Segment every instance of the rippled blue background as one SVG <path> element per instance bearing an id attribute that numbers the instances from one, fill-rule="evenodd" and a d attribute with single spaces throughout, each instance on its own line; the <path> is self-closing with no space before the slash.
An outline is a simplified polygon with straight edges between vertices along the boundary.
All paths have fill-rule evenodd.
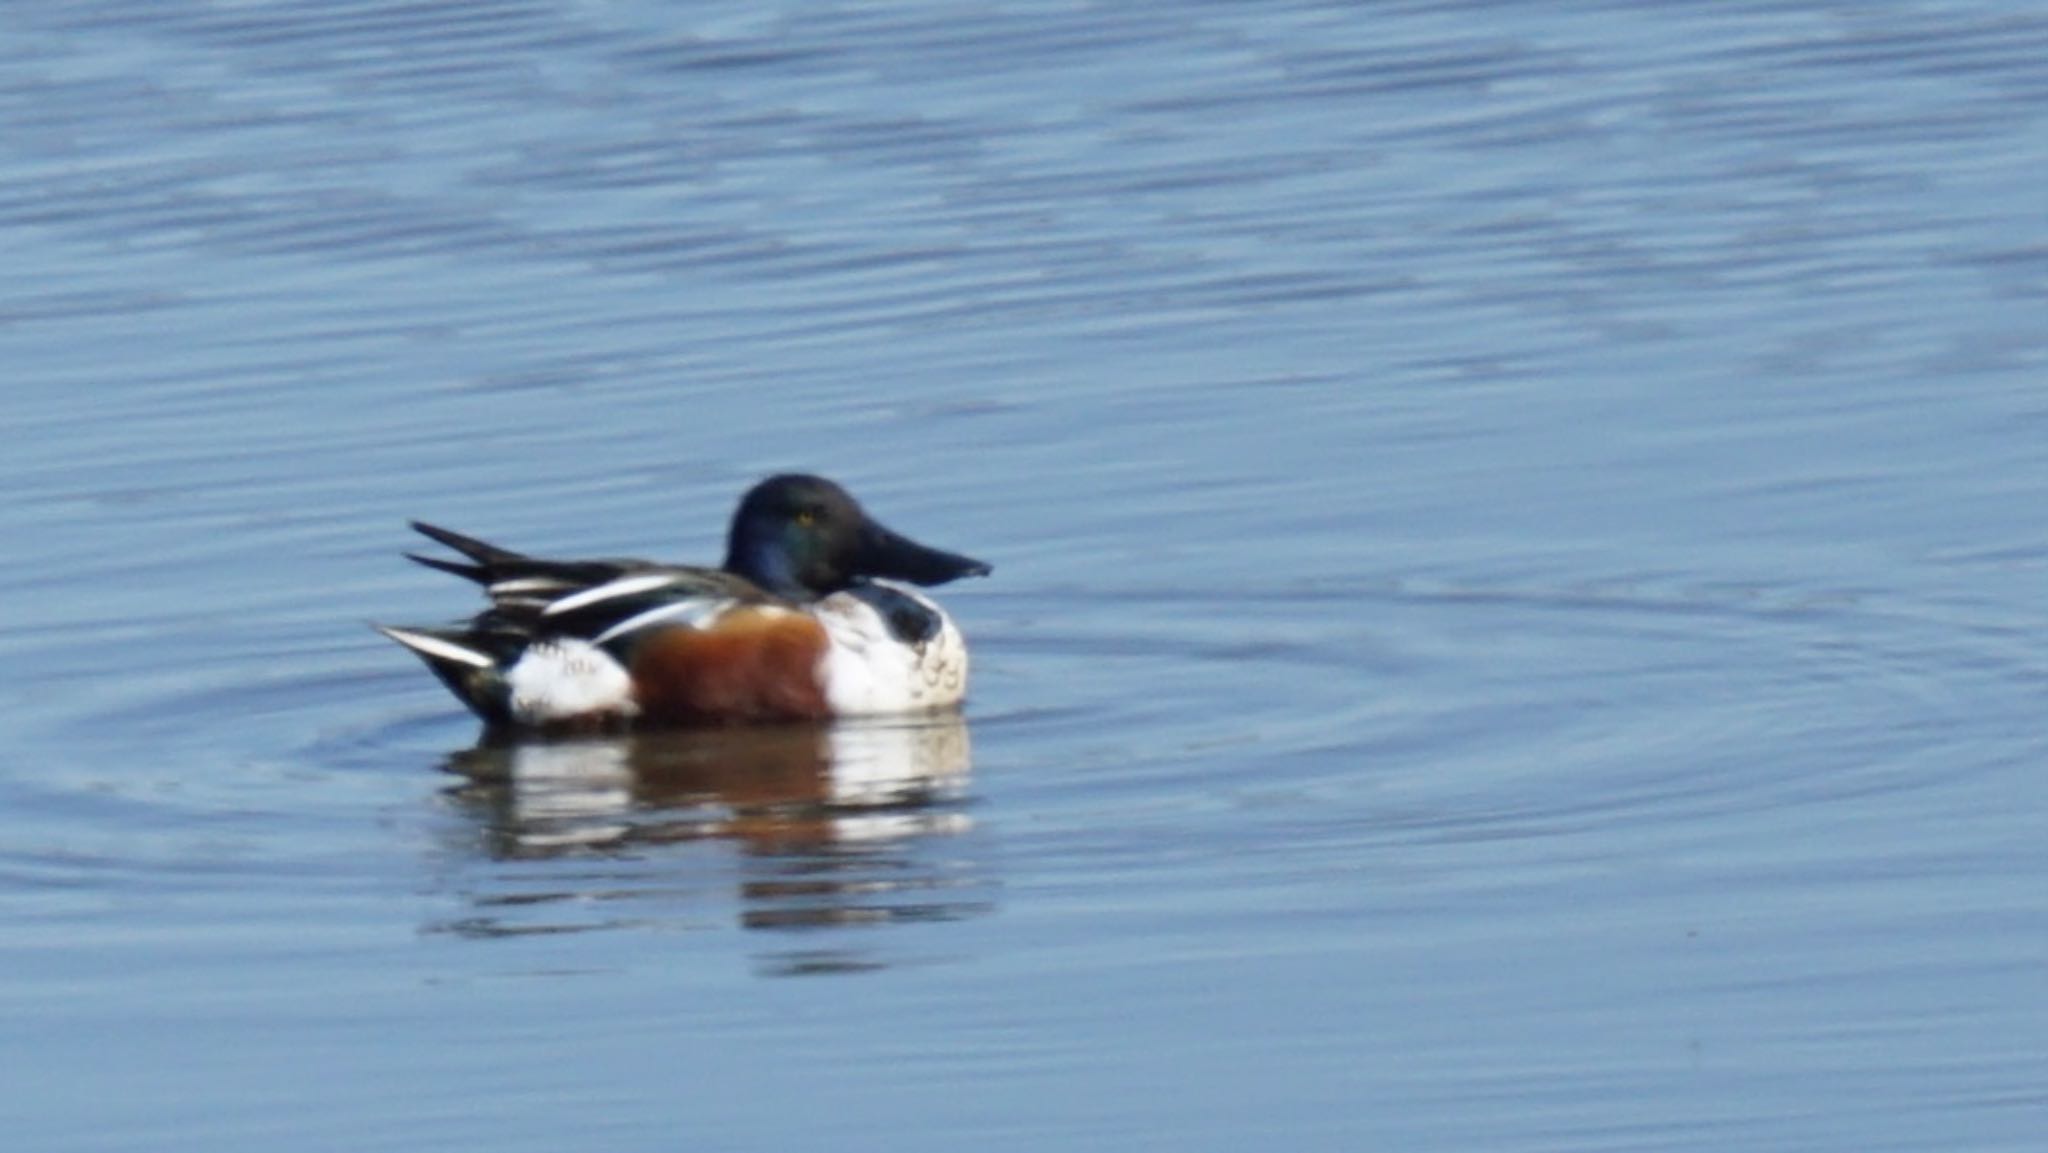
<path id="1" fill-rule="evenodd" d="M 1 484 L 0 1120 L 19 1149 L 952 1149 L 2026 1150 L 2048 1133 L 2048 710 L 2048 391 L 2048 14 L 2009 2 L 1176 4 L 124 3 L 0 6 Z M 538 850 L 506 798 L 443 773 L 475 730 L 418 666 L 362 625 L 467 612 L 464 590 L 396 558 L 415 515 L 537 550 L 713 559 L 736 492 L 784 467 L 835 475 L 899 529 L 996 562 L 996 577 L 948 593 L 977 654 L 970 777 L 892 825 L 730 833 L 672 797 L 638 794 L 604 815 L 650 836 Z"/>

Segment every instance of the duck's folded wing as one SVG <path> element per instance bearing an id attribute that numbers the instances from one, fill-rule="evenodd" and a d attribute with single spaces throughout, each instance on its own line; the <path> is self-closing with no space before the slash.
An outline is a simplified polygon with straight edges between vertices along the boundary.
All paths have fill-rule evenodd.
<path id="1" fill-rule="evenodd" d="M 779 603 L 750 582 L 721 570 L 679 566 L 644 565 L 618 571 L 611 579 L 578 587 L 552 598 L 529 617 L 530 627 L 541 633 L 576 636 L 602 646 L 630 639 L 644 630 L 660 626 L 700 627 L 737 604 Z"/>
<path id="2" fill-rule="evenodd" d="M 469 625 L 474 632 L 536 640 L 552 637 L 573 637 L 601 645 L 630 639 L 643 630 L 662 625 L 699 626 L 736 604 L 781 603 L 749 581 L 720 569 L 660 564 L 636 559 L 552 560 L 520 553 L 425 522 L 412 522 L 416 531 L 461 555 L 461 560 L 406 554 L 420 564 L 467 579 L 482 586 L 492 605 Z"/>

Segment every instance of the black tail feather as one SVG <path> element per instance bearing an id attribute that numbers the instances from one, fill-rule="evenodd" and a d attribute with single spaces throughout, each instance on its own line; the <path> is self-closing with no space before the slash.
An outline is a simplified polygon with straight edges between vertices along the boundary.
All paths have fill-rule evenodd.
<path id="1" fill-rule="evenodd" d="M 633 560 L 565 561 L 545 560 L 510 550 L 427 523 L 414 521 L 411 526 L 421 534 L 461 554 L 468 562 L 408 552 L 403 555 L 417 564 L 485 586 L 500 609 L 518 604 L 537 609 L 554 597 L 580 588 L 602 584 L 646 564 Z M 496 586 L 507 581 L 539 582 L 514 592 L 508 589 L 502 595 Z"/>
<path id="2" fill-rule="evenodd" d="M 485 569 L 479 566 L 409 552 L 404 554 L 407 559 L 426 567 L 463 578 L 479 584 L 488 584 L 491 579 Z"/>
<path id="3" fill-rule="evenodd" d="M 525 555 L 421 521 L 411 521 L 410 526 L 417 532 L 464 555 L 484 568 L 528 560 Z"/>

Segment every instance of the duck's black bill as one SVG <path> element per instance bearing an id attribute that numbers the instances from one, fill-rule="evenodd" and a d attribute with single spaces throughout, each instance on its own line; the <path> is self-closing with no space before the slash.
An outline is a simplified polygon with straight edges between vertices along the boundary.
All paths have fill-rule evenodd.
<path id="1" fill-rule="evenodd" d="M 992 570 L 991 566 L 975 559 L 924 546 L 871 521 L 864 530 L 861 553 L 861 575 L 902 580 L 922 586 L 940 585 L 963 577 L 988 575 Z"/>

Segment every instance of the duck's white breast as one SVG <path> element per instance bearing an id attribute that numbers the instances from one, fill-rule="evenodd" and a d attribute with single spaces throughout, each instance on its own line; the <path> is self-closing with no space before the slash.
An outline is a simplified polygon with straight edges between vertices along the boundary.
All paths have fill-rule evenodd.
<path id="1" fill-rule="evenodd" d="M 833 715 L 850 716 L 919 712 L 955 706 L 965 697 L 968 679 L 968 658 L 964 639 L 953 622 L 937 605 L 907 588 L 891 586 L 935 613 L 942 627 L 931 639 L 915 646 L 898 639 L 875 608 L 859 598 L 841 593 L 821 599 L 812 609 L 827 631 L 830 642 L 822 659 L 821 677 Z"/>

